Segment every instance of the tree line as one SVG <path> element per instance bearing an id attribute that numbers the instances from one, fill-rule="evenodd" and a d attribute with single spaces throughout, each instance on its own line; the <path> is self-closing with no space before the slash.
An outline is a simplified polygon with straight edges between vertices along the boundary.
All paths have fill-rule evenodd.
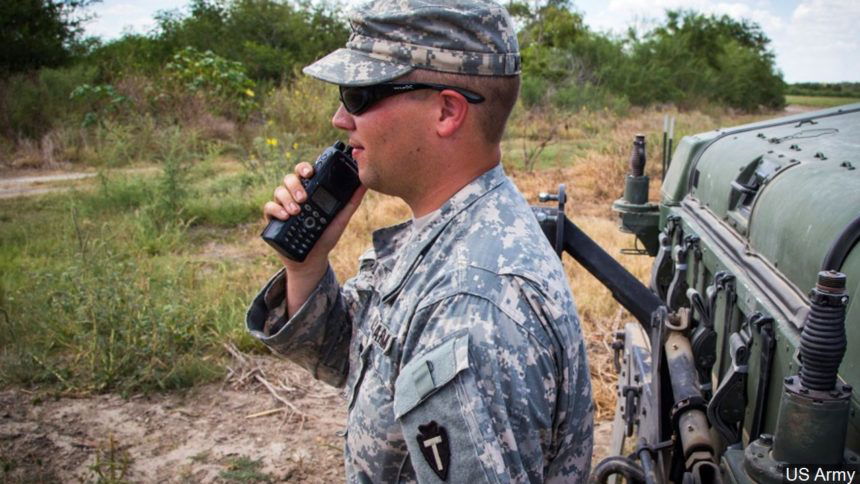
<path id="1" fill-rule="evenodd" d="M 845 97 L 848 98 L 860 98 L 860 82 L 819 83 L 817 82 L 803 82 L 789 85 L 786 90 L 786 94 L 790 95 L 813 96 Z"/>
<path id="2" fill-rule="evenodd" d="M 146 34 L 128 34 L 111 41 L 83 37 L 81 12 L 95 0 L 4 0 L 0 9 L 0 38 L 6 47 L 0 55 L 0 131 L 6 138 L 38 137 L 71 117 L 96 122 L 99 116 L 116 116 L 127 106 L 169 117 L 170 100 L 201 95 L 218 115 L 243 122 L 254 119 L 272 89 L 292 83 L 304 65 L 342 45 L 350 33 L 340 4 L 301 0 L 191 0 L 186 13 L 167 11 L 158 13 L 156 29 Z M 663 20 L 643 33 L 630 29 L 625 36 L 616 36 L 592 30 L 570 0 L 548 0 L 539 4 L 511 1 L 507 5 L 518 26 L 524 66 L 522 100 L 527 107 L 551 106 L 560 109 L 611 109 L 622 112 L 631 106 L 672 104 L 684 109 L 718 105 L 749 111 L 782 107 L 786 86 L 776 65 L 768 36 L 753 22 L 683 10 L 667 11 Z"/>

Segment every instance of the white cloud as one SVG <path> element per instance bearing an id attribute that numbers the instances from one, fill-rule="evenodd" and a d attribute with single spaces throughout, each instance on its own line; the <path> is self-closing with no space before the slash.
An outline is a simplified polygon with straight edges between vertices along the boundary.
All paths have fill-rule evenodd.
<path id="1" fill-rule="evenodd" d="M 783 4 L 772 3 L 779 0 L 745 0 L 717 2 L 709 0 L 611 0 L 607 3 L 596 0 L 584 0 L 576 3 L 585 11 L 587 24 L 595 30 L 623 34 L 631 24 L 641 32 L 663 20 L 666 9 L 690 9 L 705 13 L 720 15 L 725 14 L 736 19 L 749 19 L 759 24 L 766 35 L 772 40 L 771 47 L 776 55 L 777 66 L 782 71 L 787 82 L 818 81 L 823 82 L 860 81 L 860 31 L 856 28 L 860 21 L 860 3 L 855 0 L 798 0 L 798 4 L 792 11 Z"/>
<path id="2" fill-rule="evenodd" d="M 588 15 L 586 20 L 589 25 L 597 30 L 610 31 L 617 33 L 625 32 L 630 25 L 646 27 L 662 21 L 666 10 L 688 9 L 708 14 L 725 15 L 738 19 L 745 18 L 759 23 L 766 32 L 771 29 L 782 27 L 783 23 L 782 19 L 767 8 L 767 2 L 715 2 L 708 0 L 610 0 L 603 9 L 594 11 L 594 15 Z"/>
<path id="3" fill-rule="evenodd" d="M 850 81 L 860 81 L 860 54 L 860 34 L 857 29 L 860 18 L 860 3 L 852 0 L 802 0 L 793 12 L 784 29 L 772 36 L 778 64 L 783 70 L 786 80 L 790 82 L 817 81 L 829 82 Z"/>
<path id="4" fill-rule="evenodd" d="M 96 3 L 89 11 L 97 17 L 90 21 L 86 26 L 87 34 L 101 37 L 106 40 L 117 38 L 124 32 L 147 33 L 156 26 L 154 16 L 157 11 L 179 8 L 186 4 L 188 0 L 162 0 L 143 2 L 128 0 L 107 0 L 101 3 Z"/>

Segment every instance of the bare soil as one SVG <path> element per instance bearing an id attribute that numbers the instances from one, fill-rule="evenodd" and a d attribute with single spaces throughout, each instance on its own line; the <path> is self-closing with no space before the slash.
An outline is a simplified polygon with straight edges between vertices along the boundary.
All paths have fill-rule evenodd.
<path id="1" fill-rule="evenodd" d="M 90 482 L 94 481 L 165 482 L 291 482 L 324 483 L 343 481 L 342 445 L 345 410 L 339 391 L 309 378 L 306 372 L 286 361 L 270 356 L 254 357 L 232 369 L 230 377 L 222 384 L 205 385 L 189 391 L 125 398 L 115 395 L 104 395 L 81 397 L 53 397 L 19 389 L 0 391 L 0 451 L 3 469 L 3 482 Z"/>
<path id="2" fill-rule="evenodd" d="M 0 390 L 0 459 L 2 482 L 11 482 L 284 482 L 327 483 L 344 482 L 342 454 L 346 408 L 339 391 L 314 380 L 301 368 L 276 357 L 240 355 L 225 382 L 198 387 L 189 391 L 124 398 L 113 394 L 81 397 L 48 395 L 21 389 Z M 594 462 L 605 454 L 609 435 L 609 424 L 598 424 Z"/>

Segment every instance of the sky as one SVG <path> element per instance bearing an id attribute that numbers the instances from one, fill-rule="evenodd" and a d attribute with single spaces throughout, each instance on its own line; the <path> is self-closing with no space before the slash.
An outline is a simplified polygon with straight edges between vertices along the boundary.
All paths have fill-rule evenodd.
<path id="1" fill-rule="evenodd" d="M 579 0 L 573 0 L 575 8 L 584 15 L 585 22 L 592 30 L 622 34 L 630 25 L 643 29 L 656 24 L 663 18 L 665 9 L 690 8 L 704 13 L 725 14 L 737 19 L 745 18 L 757 22 L 772 41 L 771 47 L 775 54 L 777 67 L 781 70 L 786 82 L 836 82 L 845 81 L 860 82 L 860 0 Z M 103 0 L 90 9 L 97 16 L 86 25 L 87 34 L 101 37 L 107 40 L 117 38 L 124 32 L 147 33 L 155 26 L 154 15 L 159 10 L 182 8 L 188 4 L 188 0 Z"/>

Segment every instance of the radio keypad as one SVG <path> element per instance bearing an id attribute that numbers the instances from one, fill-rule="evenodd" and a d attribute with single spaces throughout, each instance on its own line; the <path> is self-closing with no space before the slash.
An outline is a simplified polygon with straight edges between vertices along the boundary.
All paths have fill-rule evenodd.
<path id="1" fill-rule="evenodd" d="M 319 237 L 327 221 L 318 211 L 313 209 L 309 204 L 305 203 L 302 207 L 302 211 L 296 217 L 296 223 L 291 224 L 286 232 L 287 246 L 301 256 L 305 256 L 315 242 Z"/>

